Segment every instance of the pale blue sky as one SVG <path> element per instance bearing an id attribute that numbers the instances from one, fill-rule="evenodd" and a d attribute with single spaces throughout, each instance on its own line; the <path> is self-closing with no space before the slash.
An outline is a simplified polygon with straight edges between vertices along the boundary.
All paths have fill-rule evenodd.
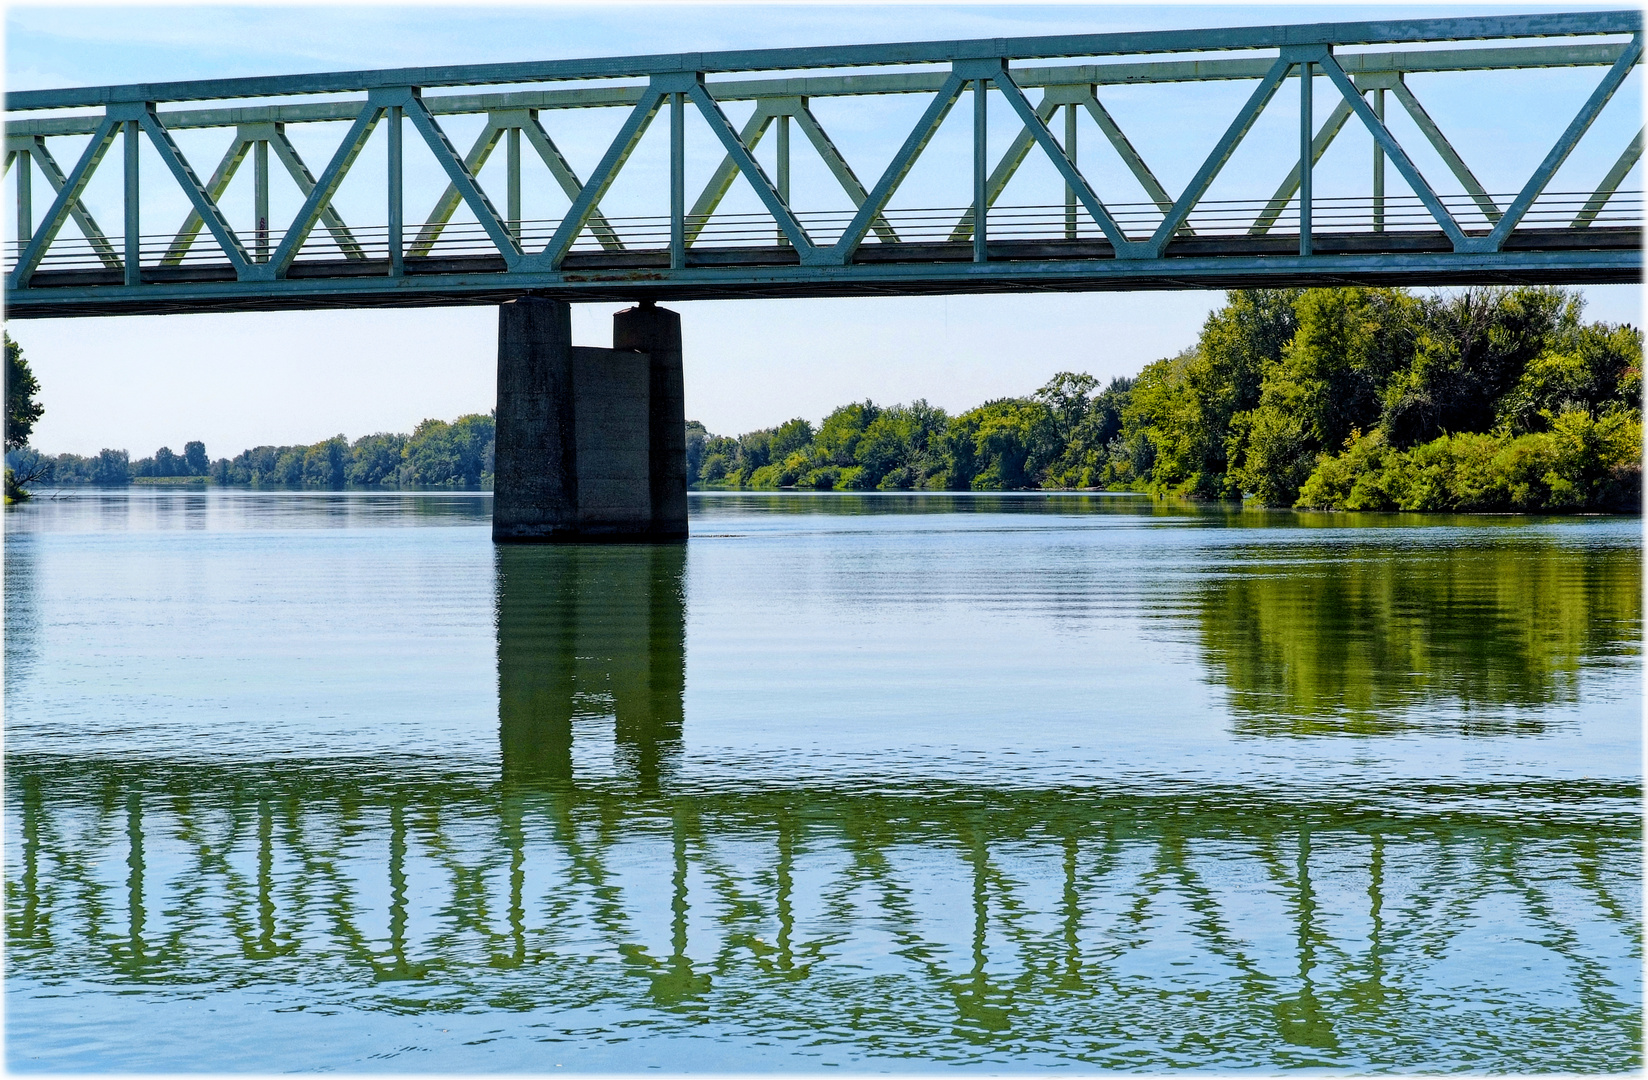
<path id="1" fill-rule="evenodd" d="M 290 72 L 715 49 L 1564 9 L 1562 5 L 1062 6 L 1026 5 L 672 5 L 512 6 L 9 7 L 6 16 L 7 79 L 10 89 Z M 254 445 L 409 429 L 421 419 L 490 409 L 494 395 L 495 313 L 475 308 L 434 311 L 332 312 L 17 322 L 11 325 L 42 381 L 47 410 L 34 443 L 48 452 L 123 447 L 138 455 L 201 437 L 214 457 Z M 886 402 L 922 397 L 951 409 L 1033 389 L 1059 369 L 1085 370 L 1107 379 L 1186 346 L 1221 293 L 1186 292 L 902 299 L 696 302 L 679 304 L 686 334 L 688 415 L 731 434 L 867 397 Z M 1515 190 L 1601 73 L 1585 70 L 1432 77 L 1415 87 L 1491 191 Z M 1221 85 L 1113 92 L 1106 102 L 1171 190 L 1188 178 L 1248 87 Z M 863 177 L 875 175 L 923 104 L 912 97 L 819 102 L 815 108 Z M 1279 181 L 1297 122 L 1294 104 L 1278 97 L 1211 197 L 1263 198 Z M 894 205 L 955 206 L 968 195 L 963 109 L 957 111 Z M 1640 74 L 1633 76 L 1552 187 L 1593 185 L 1641 122 Z M 656 213 L 666 125 L 656 125 L 608 202 L 612 212 Z M 556 115 L 551 130 L 580 172 L 588 172 L 621 117 L 591 112 Z M 1364 193 L 1370 141 L 1349 130 L 1320 166 L 1318 195 Z M 381 222 L 372 147 L 338 195 L 339 208 L 351 221 Z M 1004 195 L 1003 203 L 1048 203 L 1062 197 L 1051 167 L 1031 162 Z M 1124 171 L 1101 155 L 1095 130 L 1084 166 L 1104 197 L 1137 198 Z M 1640 320 L 1639 289 L 1587 289 L 1594 317 Z M 833 206 L 823 170 L 797 150 L 796 202 Z M 606 344 L 614 304 L 577 307 L 574 334 L 584 344 Z M 87 195 L 95 215 L 119 222 L 117 169 L 104 170 Z M 292 132 L 304 154 L 324 161 L 342 127 L 312 124 Z M 689 132 L 689 188 L 718 160 L 703 132 Z M 180 195 L 146 204 L 145 232 L 161 230 L 187 211 Z M 207 172 L 225 135 L 190 133 L 182 148 Z M 557 197 L 528 177 L 527 216 L 558 216 Z M 427 171 L 408 178 L 409 214 L 440 187 Z M 232 219 L 250 214 L 250 198 L 239 179 L 224 200 Z M 1450 188 L 1439 161 L 1414 155 L 1438 188 Z M 295 209 L 296 193 L 275 189 L 274 217 Z M 1005 117 L 992 127 L 992 144 L 1014 134 Z M 467 144 L 466 120 L 449 123 L 454 142 Z M 730 209 L 754 198 L 735 189 Z"/>

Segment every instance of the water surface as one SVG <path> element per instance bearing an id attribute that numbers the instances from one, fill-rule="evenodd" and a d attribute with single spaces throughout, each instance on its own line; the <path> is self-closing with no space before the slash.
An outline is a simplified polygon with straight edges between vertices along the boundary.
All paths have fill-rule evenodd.
<path id="1" fill-rule="evenodd" d="M 689 544 L 667 547 L 492 547 L 487 495 L 84 490 L 6 512 L 6 1060 L 16 1070 L 642 1071 L 1339 1069 L 1602 1072 L 1641 1068 L 1641 520 L 1263 513 L 1108 496 L 694 495 Z"/>

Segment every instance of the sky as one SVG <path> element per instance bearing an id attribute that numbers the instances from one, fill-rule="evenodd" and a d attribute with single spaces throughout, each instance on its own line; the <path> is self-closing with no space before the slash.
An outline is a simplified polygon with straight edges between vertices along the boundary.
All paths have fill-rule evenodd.
<path id="1" fill-rule="evenodd" d="M 352 69 L 763 47 L 1595 8 L 1582 5 L 1365 4 L 1120 6 L 999 4 L 528 6 L 370 5 L 144 6 L 10 5 L 5 14 L 7 88 L 16 89 Z M 251 447 L 411 429 L 421 420 L 490 410 L 495 398 L 496 314 L 490 307 L 11 321 L 39 380 L 46 409 L 33 444 L 48 453 L 127 449 L 134 458 L 200 438 L 213 458 Z M 730 435 L 869 398 L 884 404 L 921 398 L 954 411 L 1033 390 L 1061 370 L 1086 371 L 1106 381 L 1189 346 L 1221 292 L 1178 292 L 682 302 L 688 416 Z M 1599 70 L 1421 76 L 1409 82 L 1491 192 L 1515 191 L 1601 75 Z M 1187 181 L 1250 87 L 1236 83 L 1113 90 L 1105 102 L 1170 191 Z M 876 175 L 925 103 L 910 96 L 816 101 L 815 110 L 863 179 Z M 1297 99 L 1280 93 L 1208 197 L 1266 198 L 1296 155 Z M 896 207 L 958 206 L 970 197 L 970 110 L 957 108 L 892 204 Z M 1553 183 L 1552 190 L 1590 190 L 1641 123 L 1640 72 L 1631 77 Z M 660 213 L 668 124 L 655 124 L 603 206 L 610 213 Z M 609 109 L 545 113 L 545 123 L 580 174 L 587 174 L 623 117 Z M 1366 194 L 1371 141 L 1349 128 L 1317 168 L 1317 196 Z M 381 130 L 339 191 L 337 207 L 349 222 L 381 223 Z M 1105 199 L 1140 199 L 1139 190 L 1085 119 L 1083 168 Z M 188 209 L 146 149 L 145 233 L 176 227 Z M 797 139 L 795 203 L 834 210 L 843 196 Z M 1002 204 L 1056 204 L 1063 190 L 1049 164 L 1031 160 L 1004 194 Z M 1641 322 L 1641 289 L 1615 285 L 1584 289 L 1592 318 Z M 706 128 L 688 126 L 688 198 L 720 159 Z M 313 124 L 289 132 L 316 172 L 343 132 L 340 124 Z M 575 305 L 574 341 L 606 346 L 614 304 Z M 120 222 L 119 169 L 104 166 L 86 195 L 95 217 Z M 440 187 L 432 164 L 408 159 L 408 216 L 433 203 Z M 558 217 L 566 203 L 546 177 L 526 174 L 526 216 Z M 207 173 L 228 135 L 180 132 L 183 153 Z M 233 224 L 250 217 L 249 168 L 223 199 Z M 1413 156 L 1438 190 L 1459 190 L 1427 147 Z M 272 218 L 295 211 L 298 193 L 275 184 Z M 479 121 L 453 118 L 446 124 L 455 144 L 466 145 Z M 996 154 L 1017 130 L 1003 119 L 990 127 Z M 754 196 L 739 182 L 724 208 L 754 208 Z M 501 152 L 480 179 L 501 186 Z M 58 160 L 75 157 L 74 139 L 62 139 Z M 1623 187 L 1641 189 L 1640 166 Z M 1333 106 L 1318 92 L 1318 118 Z"/>

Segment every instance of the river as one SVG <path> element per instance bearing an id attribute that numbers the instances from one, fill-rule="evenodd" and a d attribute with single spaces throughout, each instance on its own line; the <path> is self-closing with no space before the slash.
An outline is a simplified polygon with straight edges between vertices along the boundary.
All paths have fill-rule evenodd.
<path id="1" fill-rule="evenodd" d="M 5 554 L 6 1062 L 13 1071 L 786 1071 L 1261 1070 L 1616 1072 L 1642 1068 L 1642 520 L 1298 514 L 1155 502 L 1139 496 L 694 494 L 686 546 L 493 547 L 486 493 L 356 493 L 77 489 L 7 510 Z"/>

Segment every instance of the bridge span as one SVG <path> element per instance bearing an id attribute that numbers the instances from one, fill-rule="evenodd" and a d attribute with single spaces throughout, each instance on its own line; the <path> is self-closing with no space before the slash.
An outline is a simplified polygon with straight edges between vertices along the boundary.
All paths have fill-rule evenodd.
<path id="1" fill-rule="evenodd" d="M 1614 11 L 745 51 L 371 71 L 16 92 L 7 95 L 7 170 L 16 170 L 15 242 L 7 253 L 6 303 L 11 318 L 171 312 L 496 303 L 528 292 L 573 301 L 1166 288 L 1352 283 L 1634 282 L 1641 279 L 1641 193 L 1620 187 L 1641 154 L 1640 128 L 1606 172 L 1553 191 L 1550 183 L 1641 59 L 1641 13 Z M 1491 89 L 1534 69 L 1587 68 L 1598 72 L 1592 91 L 1541 159 L 1518 163 L 1519 190 L 1489 191 L 1417 96 L 1413 78 L 1476 73 L 1473 125 L 1512 139 L 1527 123 L 1523 111 Z M 1204 147 L 1193 134 L 1145 132 L 1201 166 L 1173 191 L 1117 118 L 1116 96 L 1191 84 L 1237 86 L 1223 134 Z M 87 188 L 118 139 L 123 233 L 105 234 L 87 202 Z M 1317 164 L 1349 128 L 1372 154 L 1356 185 L 1318 183 Z M 561 145 L 596 114 L 618 121 L 599 161 L 582 176 Z M 1233 198 L 1220 177 L 1237 153 L 1241 171 L 1276 170 L 1269 197 Z M 801 134 L 828 189 L 792 186 L 791 133 Z M 297 143 L 344 128 L 316 176 Z M 250 156 L 253 192 L 238 215 L 224 196 Z M 376 209 L 377 220 L 344 220 L 339 201 L 345 187 Z M 409 209 L 406 194 L 424 175 L 441 177 L 440 196 Z M 1033 160 L 1049 184 L 1012 186 L 1025 202 L 1002 201 L 1014 176 Z M 828 132 L 818 114 L 847 104 L 870 110 Z M 972 106 L 955 131 L 972 147 L 934 138 L 963 100 Z M 34 179 L 45 179 L 53 198 L 35 221 Z M 915 203 L 900 202 L 901 185 L 925 167 Z M 914 122 L 886 119 L 904 100 L 922 106 Z M 271 217 L 271 185 L 296 211 Z M 1084 168 L 1077 132 L 1099 136 Z M 296 189 L 271 180 L 270 150 Z M 553 212 L 524 215 L 523 190 Z M 689 204 L 688 171 L 710 172 Z M 667 140 L 642 137 L 667 112 Z M 480 125 L 464 153 L 451 133 Z M 383 167 L 361 178 L 358 160 L 381 157 Z M 1278 111 L 1298 118 L 1282 127 L 1260 121 Z M 160 228 L 172 205 L 189 211 Z M 503 169 L 484 169 L 501 145 Z"/>
<path id="2" fill-rule="evenodd" d="M 739 51 L 350 72 L 14 92 L 6 95 L 6 165 L 16 202 L 4 284 L 8 318 L 478 304 L 500 305 L 495 537 L 501 540 L 676 539 L 687 532 L 680 324 L 657 300 L 1366 284 L 1620 283 L 1642 281 L 1642 192 L 1625 187 L 1642 153 L 1639 84 L 1620 95 L 1642 59 L 1642 13 L 1611 11 Z M 1527 178 L 1490 191 L 1418 96 L 1453 78 L 1473 79 L 1472 139 L 1500 152 L 1489 175 Z M 1535 125 L 1509 82 L 1549 68 L 1591 73 L 1549 149 L 1527 150 Z M 573 348 L 568 303 L 637 302 L 616 318 L 613 349 Z M 1616 96 L 1636 134 L 1581 157 L 1598 175 L 1565 165 Z M 1211 124 L 1170 124 L 1139 96 L 1189 89 Z M 1366 164 L 1344 169 L 1347 130 L 1365 141 Z M 582 172 L 562 145 L 605 147 Z M 118 141 L 118 179 L 98 187 L 99 168 Z M 107 234 L 93 214 L 117 208 L 123 231 Z M 52 194 L 38 219 L 33 194 L 38 177 Z M 227 196 L 249 157 L 253 181 Z M 795 132 L 813 153 L 792 161 Z M 666 138 L 644 138 L 663 113 Z M 972 115 L 945 124 L 964 99 Z"/>

